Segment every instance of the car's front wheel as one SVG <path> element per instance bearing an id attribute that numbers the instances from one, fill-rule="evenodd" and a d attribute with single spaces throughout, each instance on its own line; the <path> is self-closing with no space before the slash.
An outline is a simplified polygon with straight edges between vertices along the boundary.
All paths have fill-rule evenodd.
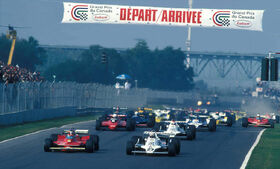
<path id="1" fill-rule="evenodd" d="M 52 145 L 53 144 L 52 139 L 48 139 L 50 138 L 46 139 L 45 138 L 44 151 L 46 152 L 50 152 L 51 151 L 50 148 Z"/>

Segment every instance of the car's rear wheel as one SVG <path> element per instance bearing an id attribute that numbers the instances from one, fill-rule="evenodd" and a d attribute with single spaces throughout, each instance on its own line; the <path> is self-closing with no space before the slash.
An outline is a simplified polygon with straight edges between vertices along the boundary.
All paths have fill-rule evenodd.
<path id="1" fill-rule="evenodd" d="M 153 127 L 155 126 L 155 117 L 153 116 L 149 116 L 148 119 L 147 126 L 152 128 Z"/>
<path id="2" fill-rule="evenodd" d="M 175 156 L 176 154 L 176 146 L 174 142 L 170 142 L 168 145 L 168 155 L 171 156 Z"/>
<path id="3" fill-rule="evenodd" d="M 126 125 L 126 130 L 129 131 L 134 131 L 136 126 L 136 124 L 134 120 L 130 118 L 128 120 L 127 118 Z"/>
<path id="4" fill-rule="evenodd" d="M 92 139 L 90 139 L 86 141 L 86 147 L 85 148 L 86 152 L 91 153 L 95 152 L 94 151 L 94 143 Z"/>
<path id="5" fill-rule="evenodd" d="M 99 150 L 99 136 L 97 135 L 91 135 L 90 138 L 93 142 L 94 146 L 94 150 L 97 150 L 95 151 Z"/>
<path id="6" fill-rule="evenodd" d="M 170 141 L 173 142 L 175 145 L 176 154 L 180 154 L 180 148 L 181 144 L 179 139 L 175 138 Z"/>
<path id="7" fill-rule="evenodd" d="M 273 120 L 269 120 L 270 128 L 274 128 L 274 121 Z"/>
<path id="8" fill-rule="evenodd" d="M 49 139 L 45 139 L 44 150 L 46 152 L 50 152 L 51 151 L 50 148 L 53 144 L 52 139 L 48 138 Z"/>
<path id="9" fill-rule="evenodd" d="M 126 145 L 126 154 L 128 155 L 132 155 L 132 151 L 133 151 L 135 143 L 134 145 L 132 141 L 128 141 Z"/>
<path id="10" fill-rule="evenodd" d="M 52 141 L 57 141 L 58 135 L 59 134 L 51 134 L 50 138 L 51 138 Z"/>
<path id="11" fill-rule="evenodd" d="M 101 120 L 96 120 L 96 127 L 95 125 L 96 129 L 96 130 L 100 130 L 101 126 Z"/>
<path id="12" fill-rule="evenodd" d="M 208 130 L 212 132 L 215 131 L 216 131 L 216 121 L 214 119 L 210 119 L 208 126 Z"/>
<path id="13" fill-rule="evenodd" d="M 136 144 L 138 141 L 138 139 L 140 144 L 144 144 L 144 138 L 141 136 L 132 136 L 131 140 L 130 141 L 134 144 Z"/>
<path id="14" fill-rule="evenodd" d="M 187 135 L 187 140 L 192 140 L 196 138 L 196 129 L 194 125 L 189 125 L 189 127 L 186 131 Z"/>
<path id="15" fill-rule="evenodd" d="M 243 127 L 247 128 L 248 126 L 248 118 L 244 117 L 243 119 L 242 117 L 242 127 Z"/>
<path id="16" fill-rule="evenodd" d="M 227 119 L 227 126 L 231 127 L 233 123 L 233 119 L 232 116 L 228 116 Z"/>
<path id="17" fill-rule="evenodd" d="M 279 123 L 280 119 L 279 115 L 276 115 L 275 119 L 276 123 Z"/>

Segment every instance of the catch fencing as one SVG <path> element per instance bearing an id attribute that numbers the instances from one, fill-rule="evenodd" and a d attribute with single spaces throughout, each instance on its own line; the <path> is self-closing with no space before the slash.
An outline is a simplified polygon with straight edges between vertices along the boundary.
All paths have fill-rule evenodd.
<path id="1" fill-rule="evenodd" d="M 128 90 L 122 89 L 117 89 L 113 86 L 107 86 L 99 84 L 81 84 L 68 82 L 56 83 L 45 82 L 43 83 L 21 83 L 5 85 L 3 84 L 0 85 L 0 115 L 10 113 L 20 112 L 37 109 L 49 109 L 67 107 L 77 107 L 78 109 L 87 108 L 108 108 L 116 106 L 134 108 L 148 104 L 155 104 L 159 103 L 166 104 L 194 104 L 201 97 L 197 93 L 189 92 L 179 92 L 157 91 L 148 89 L 136 88 L 132 88 Z M 241 99 L 233 99 L 239 101 Z"/>

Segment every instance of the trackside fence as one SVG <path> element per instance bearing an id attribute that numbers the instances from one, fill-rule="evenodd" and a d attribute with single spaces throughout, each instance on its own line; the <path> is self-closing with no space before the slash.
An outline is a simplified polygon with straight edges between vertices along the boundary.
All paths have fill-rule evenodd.
<path id="1" fill-rule="evenodd" d="M 22 83 L 5 85 L 3 84 L 0 85 L 0 115 L 3 114 L 27 111 L 37 109 L 49 109 L 67 107 L 77 107 L 78 109 L 89 108 L 109 108 L 115 106 L 127 107 L 134 108 L 148 104 L 157 104 L 158 102 L 166 104 L 195 104 L 200 97 L 197 93 L 187 92 L 180 92 L 158 91 L 147 89 L 137 88 L 139 89 L 133 88 L 128 90 L 122 89 L 117 89 L 112 86 L 107 86 L 99 84 L 81 84 L 68 82 L 56 83 L 45 82 L 43 83 Z M 229 98 L 240 102 L 242 98 Z"/>

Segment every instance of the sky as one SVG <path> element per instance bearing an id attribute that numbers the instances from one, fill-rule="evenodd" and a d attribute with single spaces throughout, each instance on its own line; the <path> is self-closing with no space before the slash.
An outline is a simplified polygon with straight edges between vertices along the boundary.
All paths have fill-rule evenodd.
<path id="1" fill-rule="evenodd" d="M 32 36 L 39 40 L 40 45 L 67 45 L 79 46 L 100 45 L 105 47 L 120 48 L 130 48 L 134 46 L 138 39 L 145 39 L 151 49 L 158 48 L 163 48 L 167 46 L 171 46 L 185 50 L 185 43 L 187 36 L 187 27 L 173 27 L 150 25 L 125 25 L 97 24 L 62 24 L 61 22 L 63 15 L 63 0 L 0 0 L 0 25 L 9 25 L 28 27 L 27 28 L 18 29 L 18 37 L 25 38 Z M 222 52 L 257 53 L 280 52 L 280 0 L 193 0 L 193 8 L 226 9 L 261 9 L 265 10 L 263 21 L 263 32 L 255 31 L 206 28 L 192 28 L 192 51 L 215 52 L 217 51 Z M 188 8 L 188 0 L 71 0 L 67 0 L 64 2 L 74 2 L 104 4 L 125 5 L 140 6 L 168 7 L 181 8 Z M 5 33 L 7 28 L 0 27 L 0 33 Z"/>

